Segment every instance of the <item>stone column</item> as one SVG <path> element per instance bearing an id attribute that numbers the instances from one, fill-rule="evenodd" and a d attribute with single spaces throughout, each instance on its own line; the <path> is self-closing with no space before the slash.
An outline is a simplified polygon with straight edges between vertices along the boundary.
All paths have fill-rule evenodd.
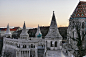
<path id="1" fill-rule="evenodd" d="M 22 50 L 21 52 L 21 57 L 22 57 Z"/>
<path id="2" fill-rule="evenodd" d="M 18 51 L 16 51 L 16 57 L 18 57 Z"/>
<path id="3" fill-rule="evenodd" d="M 30 48 L 29 50 L 29 57 L 30 57 Z"/>
<path id="4" fill-rule="evenodd" d="M 28 50 L 27 52 L 27 57 L 28 57 Z"/>
<path id="5" fill-rule="evenodd" d="M 37 46 L 35 49 L 35 57 L 38 57 Z"/>
<path id="6" fill-rule="evenodd" d="M 19 51 L 19 57 L 21 57 L 21 51 Z"/>

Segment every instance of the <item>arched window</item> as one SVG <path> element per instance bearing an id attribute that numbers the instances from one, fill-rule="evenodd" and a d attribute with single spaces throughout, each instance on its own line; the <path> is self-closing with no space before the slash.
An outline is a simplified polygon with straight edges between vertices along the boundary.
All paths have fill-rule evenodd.
<path id="1" fill-rule="evenodd" d="M 26 45 L 23 45 L 23 48 L 26 48 Z"/>
<path id="2" fill-rule="evenodd" d="M 24 49 L 24 44 L 23 47 Z"/>
<path id="3" fill-rule="evenodd" d="M 73 21 L 72 27 L 74 28 L 75 22 Z"/>
<path id="4" fill-rule="evenodd" d="M 84 22 L 82 22 L 82 27 L 84 30 Z"/>
<path id="5" fill-rule="evenodd" d="M 57 47 L 57 41 L 55 41 L 55 47 Z"/>
<path id="6" fill-rule="evenodd" d="M 26 44 L 25 47 L 23 48 L 26 48 Z"/>
<path id="7" fill-rule="evenodd" d="M 33 48 L 33 44 L 31 44 L 31 48 Z"/>
<path id="8" fill-rule="evenodd" d="M 52 40 L 50 44 L 51 46 L 52 47 L 53 47 L 52 42 Z"/>
<path id="9" fill-rule="evenodd" d="M 34 47 L 35 49 L 35 44 Z"/>

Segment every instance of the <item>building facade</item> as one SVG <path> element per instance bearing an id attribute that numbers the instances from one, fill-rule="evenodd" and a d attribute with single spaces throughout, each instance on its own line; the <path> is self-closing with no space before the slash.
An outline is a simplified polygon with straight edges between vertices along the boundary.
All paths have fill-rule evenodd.
<path id="1" fill-rule="evenodd" d="M 67 43 L 64 44 L 63 47 L 64 52 L 68 54 L 70 57 L 74 55 L 75 51 L 78 51 L 79 50 L 77 46 L 78 42 L 78 41 L 76 40 L 80 38 L 82 42 L 83 45 L 82 46 L 84 50 L 86 47 L 86 36 L 85 38 L 86 32 L 86 2 L 82 1 L 80 1 L 77 6 L 70 18 L 69 21 L 69 25 L 67 31 Z"/>
<path id="2" fill-rule="evenodd" d="M 10 57 L 64 57 L 62 56 L 66 57 L 62 52 L 62 37 L 59 32 L 57 25 L 55 15 L 53 10 L 53 14 L 51 22 L 48 33 L 47 34 L 45 37 L 45 39 L 42 38 L 42 33 L 41 33 L 39 25 L 38 26 L 37 31 L 34 38 L 32 38 L 34 37 L 30 38 L 28 33 L 27 32 L 25 22 L 24 23 L 22 31 L 20 35 L 20 38 L 16 39 L 4 37 L 3 44 L 2 57 L 5 57 L 7 55 Z M 11 36 L 10 31 L 8 27 L 9 32 L 8 34 L 9 34 L 10 37 L 10 34 Z"/>

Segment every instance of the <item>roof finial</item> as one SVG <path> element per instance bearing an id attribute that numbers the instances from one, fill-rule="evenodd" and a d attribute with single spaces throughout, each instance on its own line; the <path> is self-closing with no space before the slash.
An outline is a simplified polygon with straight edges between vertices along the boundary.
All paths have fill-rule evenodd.
<path id="1" fill-rule="evenodd" d="M 25 20 L 24 22 L 23 29 L 26 29 Z"/>
<path id="2" fill-rule="evenodd" d="M 53 12 L 54 14 L 54 11 Z"/>

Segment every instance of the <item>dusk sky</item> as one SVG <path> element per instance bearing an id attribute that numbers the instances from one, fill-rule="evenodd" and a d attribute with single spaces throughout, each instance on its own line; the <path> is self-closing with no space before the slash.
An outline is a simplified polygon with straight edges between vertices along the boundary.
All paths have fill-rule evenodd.
<path id="1" fill-rule="evenodd" d="M 0 27 L 4 27 L 7 26 L 8 22 L 10 26 L 18 26 L 22 27 L 25 20 L 26 26 L 27 27 L 37 27 L 39 23 L 40 26 L 49 26 L 52 18 L 53 11 L 55 11 L 56 21 L 57 19 L 57 25 L 60 26 L 68 26 L 69 22 L 70 15 L 72 14 L 75 8 L 79 2 L 79 0 L 0 0 Z M 86 1 L 86 0 L 80 0 L 82 1 Z"/>

